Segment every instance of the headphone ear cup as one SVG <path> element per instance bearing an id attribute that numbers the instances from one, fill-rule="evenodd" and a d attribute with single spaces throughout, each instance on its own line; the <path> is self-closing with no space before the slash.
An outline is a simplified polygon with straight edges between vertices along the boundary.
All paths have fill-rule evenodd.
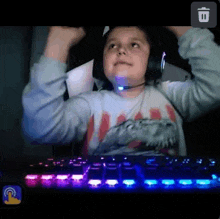
<path id="1" fill-rule="evenodd" d="M 161 58 L 156 57 L 154 56 L 150 56 L 148 60 L 148 65 L 146 74 L 146 78 L 149 80 L 154 80 L 158 79 L 162 77 L 162 71 L 161 67 L 162 63 L 160 62 L 162 62 Z"/>

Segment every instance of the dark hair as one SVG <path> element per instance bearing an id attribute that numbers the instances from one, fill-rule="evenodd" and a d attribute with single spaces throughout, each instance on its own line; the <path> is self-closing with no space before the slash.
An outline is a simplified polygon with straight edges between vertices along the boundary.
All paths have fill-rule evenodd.
<path id="1" fill-rule="evenodd" d="M 149 56 L 147 70 L 145 74 L 146 84 L 147 86 L 152 79 L 155 83 L 162 76 L 161 67 L 161 61 L 163 50 L 163 46 L 162 46 L 160 30 L 161 27 L 143 26 L 135 26 L 137 27 L 145 33 L 146 39 L 150 46 L 150 54 Z M 103 89 L 112 90 L 113 90 L 113 86 L 112 84 L 107 78 L 104 73 L 103 62 L 103 51 L 109 35 L 115 28 L 120 26 L 110 26 L 110 30 L 104 35 L 102 40 L 100 43 L 100 48 L 98 52 L 97 50 L 96 56 L 94 60 L 93 75 L 93 77 L 100 80 L 104 82 Z M 125 27 L 129 27 L 131 26 L 127 26 Z"/>

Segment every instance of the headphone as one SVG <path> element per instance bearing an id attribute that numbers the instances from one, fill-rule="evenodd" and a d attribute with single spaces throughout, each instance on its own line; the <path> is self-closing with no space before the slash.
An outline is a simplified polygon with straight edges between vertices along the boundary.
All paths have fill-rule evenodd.
<path id="1" fill-rule="evenodd" d="M 146 84 L 150 81 L 153 81 L 155 85 L 157 81 L 157 80 L 161 78 L 164 70 L 165 64 L 165 58 L 166 54 L 161 47 L 159 41 L 158 43 L 154 41 L 153 35 L 150 39 L 151 43 L 150 56 L 149 54 L 147 70 L 145 74 L 145 82 L 141 84 L 133 86 L 120 86 L 119 85 L 118 90 L 123 91 L 121 90 L 126 90 Z M 103 53 L 105 42 L 109 33 L 114 27 L 110 26 L 110 30 L 106 33 L 105 34 L 101 43 L 102 45 L 96 55 L 95 60 L 94 58 L 93 73 L 93 77 L 98 80 L 102 81 L 102 90 L 113 90 L 113 86 L 112 84 L 107 78 L 104 73 L 103 64 Z"/>

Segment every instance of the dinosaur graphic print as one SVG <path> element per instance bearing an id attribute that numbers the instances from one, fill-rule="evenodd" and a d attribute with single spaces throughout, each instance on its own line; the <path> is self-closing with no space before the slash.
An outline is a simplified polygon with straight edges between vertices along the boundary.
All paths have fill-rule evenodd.
<path id="1" fill-rule="evenodd" d="M 100 143 L 96 151 L 95 150 L 95 155 L 103 154 L 107 155 L 116 154 L 141 154 L 160 153 L 163 149 L 167 149 L 171 151 L 177 146 L 178 142 L 177 134 L 176 136 L 177 130 L 176 123 L 172 122 L 169 120 L 159 120 L 141 119 L 136 121 L 132 120 L 128 120 L 119 125 L 110 128 L 106 134 L 104 139 Z"/>
<path id="2" fill-rule="evenodd" d="M 177 155 L 178 151 L 178 144 L 179 140 L 178 135 L 175 112 L 173 108 L 170 104 L 166 104 L 165 108 L 168 116 L 167 118 L 162 118 L 161 113 L 159 108 L 151 108 L 149 114 L 151 118 L 144 118 L 140 112 L 136 113 L 133 119 L 127 119 L 123 113 L 117 117 L 117 124 L 110 127 L 110 123 L 111 117 L 107 112 L 103 112 L 98 132 L 98 140 L 99 144 L 93 152 L 93 155 L 151 155 L 156 154 L 173 155 Z M 89 143 L 94 133 L 94 116 L 92 116 L 89 123 L 87 133 L 86 139 L 84 147 L 84 153 L 87 153 Z"/>

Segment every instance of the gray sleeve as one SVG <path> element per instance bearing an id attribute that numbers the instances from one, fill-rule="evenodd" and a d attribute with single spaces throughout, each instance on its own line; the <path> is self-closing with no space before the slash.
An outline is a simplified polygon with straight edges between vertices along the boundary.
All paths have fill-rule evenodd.
<path id="1" fill-rule="evenodd" d="M 38 64 L 35 64 L 31 70 L 30 81 L 23 90 L 22 99 L 23 112 L 22 125 L 22 131 L 25 138 L 30 144 L 67 144 L 76 139 L 81 140 L 86 131 L 90 115 L 90 107 L 88 102 L 84 98 L 74 97 L 66 101 L 63 98 L 66 88 L 64 83 L 67 77 L 65 73 L 66 64 L 64 64 L 56 60 L 42 56 Z"/>
<path id="2" fill-rule="evenodd" d="M 215 109 L 220 106 L 220 48 L 213 40 L 214 36 L 208 29 L 192 28 L 179 38 L 179 53 L 183 59 L 188 59 L 190 64 L 192 68 L 192 73 L 195 77 L 191 80 L 188 80 L 184 82 L 175 82 L 167 83 L 166 88 L 166 92 L 168 96 L 187 121 L 191 121 L 194 120 L 210 111 L 210 110 Z"/>

